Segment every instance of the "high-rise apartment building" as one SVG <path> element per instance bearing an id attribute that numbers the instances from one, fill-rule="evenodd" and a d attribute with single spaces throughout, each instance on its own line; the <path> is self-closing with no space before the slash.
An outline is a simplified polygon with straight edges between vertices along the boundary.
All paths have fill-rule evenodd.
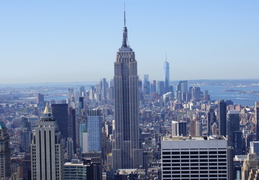
<path id="1" fill-rule="evenodd" d="M 137 168 L 143 164 L 143 153 L 141 148 L 140 150 L 139 133 L 139 98 L 138 83 L 137 62 L 135 58 L 135 54 L 128 44 L 128 34 L 126 24 L 125 15 L 124 19 L 123 38 L 122 45 L 117 54 L 116 62 L 114 64 L 114 81 L 115 103 L 115 128 L 113 144 L 112 151 L 113 161 L 112 163 L 113 169 L 130 168 Z"/>
<path id="2" fill-rule="evenodd" d="M 164 67 L 165 79 L 164 83 L 165 81 L 165 92 L 169 92 L 169 87 L 170 79 L 169 64 L 166 60 L 164 63 Z"/>
<path id="3" fill-rule="evenodd" d="M 189 180 L 202 179 L 206 180 L 215 179 L 228 180 L 228 160 L 227 156 L 228 152 L 227 147 L 227 140 L 223 137 L 193 137 L 163 137 L 161 144 L 162 175 L 162 180 Z"/>
<path id="4" fill-rule="evenodd" d="M 44 179 L 45 180 L 63 180 L 63 169 L 64 159 L 63 146 L 61 142 L 61 134 L 59 130 L 56 122 L 50 112 L 47 104 L 42 117 L 37 123 L 37 127 L 33 130 L 33 137 L 31 145 L 31 179 L 34 180 Z"/>
<path id="5" fill-rule="evenodd" d="M 11 152 L 9 144 L 10 139 L 9 135 L 7 131 L 7 129 L 3 122 L 0 122 L 0 179 L 8 179 L 6 178 L 11 177 Z"/>

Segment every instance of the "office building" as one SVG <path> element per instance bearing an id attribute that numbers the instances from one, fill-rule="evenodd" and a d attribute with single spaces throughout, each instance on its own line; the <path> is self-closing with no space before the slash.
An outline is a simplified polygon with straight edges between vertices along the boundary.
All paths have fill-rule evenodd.
<path id="1" fill-rule="evenodd" d="M 216 122 L 216 118 L 215 113 L 213 108 L 210 108 L 208 113 L 207 116 L 207 134 L 208 136 L 213 135 L 212 130 L 212 125 Z"/>
<path id="2" fill-rule="evenodd" d="M 163 137 L 161 144 L 162 176 L 162 180 L 170 180 L 172 179 L 177 180 L 190 179 L 194 180 L 202 179 L 206 180 L 215 179 L 227 180 L 228 178 L 227 142 L 227 140 L 223 137 L 190 137 Z"/>
<path id="3" fill-rule="evenodd" d="M 68 127 L 69 129 L 68 118 L 68 104 L 54 104 L 50 105 L 52 106 L 52 114 L 57 123 L 59 127 L 59 129 L 61 132 L 62 138 L 67 139 L 69 136 Z"/>
<path id="4" fill-rule="evenodd" d="M 228 140 L 229 146 L 232 146 L 234 150 L 234 155 L 239 155 L 243 154 L 242 151 L 242 144 L 243 140 L 242 133 L 240 130 L 240 119 L 239 112 L 237 111 L 229 110 L 227 114 L 227 130 Z"/>
<path id="5" fill-rule="evenodd" d="M 220 100 L 219 104 L 218 115 L 219 119 L 218 117 L 219 123 L 219 135 L 226 136 L 227 121 L 226 119 L 227 115 L 226 110 L 226 104 L 224 100 Z"/>
<path id="6" fill-rule="evenodd" d="M 251 141 L 250 144 L 250 153 L 255 153 L 257 156 L 259 160 L 259 141 Z"/>
<path id="7" fill-rule="evenodd" d="M 43 104 L 44 102 L 44 95 L 39 93 L 36 95 L 36 103 L 39 104 Z"/>
<path id="8" fill-rule="evenodd" d="M 169 66 L 169 64 L 166 60 L 164 63 L 164 68 L 165 78 L 164 83 L 165 81 L 165 92 L 169 92 L 171 90 L 169 89 L 170 83 L 169 85 L 170 81 L 170 73 L 169 69 L 170 71 Z"/>
<path id="9" fill-rule="evenodd" d="M 82 120 L 84 121 L 80 122 L 79 127 L 79 143 L 80 153 L 85 152 L 86 152 L 87 148 L 87 123 L 86 125 L 87 121 L 86 120 Z"/>
<path id="10" fill-rule="evenodd" d="M 66 145 L 67 153 L 67 157 L 70 162 L 74 157 L 74 147 L 73 143 L 74 145 L 73 139 L 69 137 L 68 139 L 67 137 Z"/>
<path id="11" fill-rule="evenodd" d="M 86 152 L 94 152 L 101 151 L 101 111 L 99 110 L 88 110 L 87 113 L 87 144 L 88 146 Z"/>
<path id="12" fill-rule="evenodd" d="M 22 117 L 21 123 L 20 138 L 20 143 L 21 151 L 29 152 L 31 141 L 31 124 L 29 120 L 27 119 L 29 118 Z"/>
<path id="13" fill-rule="evenodd" d="M 259 102 L 255 102 L 255 113 L 256 127 L 256 140 L 259 141 Z"/>
<path id="14" fill-rule="evenodd" d="M 84 97 L 79 97 L 78 107 L 80 116 L 82 113 L 82 109 L 83 111 L 85 107 L 84 106 Z"/>
<path id="15" fill-rule="evenodd" d="M 190 121 L 190 128 L 189 135 L 192 136 L 202 136 L 202 122 L 201 124 L 199 120 L 195 118 L 195 119 Z"/>
<path id="16" fill-rule="evenodd" d="M 156 89 L 158 88 L 156 88 L 157 84 L 156 86 L 156 80 L 153 80 L 153 81 L 150 86 L 150 90 L 152 94 L 156 93 Z"/>
<path id="17" fill-rule="evenodd" d="M 192 100 L 196 101 L 200 101 L 201 100 L 201 96 L 202 92 L 201 93 L 200 87 L 192 87 L 191 92 L 191 96 Z"/>
<path id="18" fill-rule="evenodd" d="M 157 84 L 157 91 L 160 96 L 162 96 L 165 92 L 165 88 L 164 81 L 158 81 Z"/>
<path id="19" fill-rule="evenodd" d="M 148 74 L 144 74 L 144 78 L 143 89 L 143 93 L 146 94 L 150 94 L 150 86 L 149 75 Z"/>
<path id="20" fill-rule="evenodd" d="M 137 168 L 143 164 L 143 153 L 141 148 L 140 150 L 139 135 L 139 100 L 138 81 L 137 62 L 135 58 L 135 54 L 128 44 L 128 34 L 126 24 L 125 15 L 124 19 L 123 38 L 122 45 L 117 54 L 116 62 L 114 64 L 114 81 L 115 103 L 115 128 L 113 144 L 112 151 L 113 161 L 112 163 L 113 169 L 130 168 Z"/>
<path id="21" fill-rule="evenodd" d="M 187 134 L 187 123 L 184 121 L 179 121 L 181 122 L 176 121 L 172 121 L 172 136 L 186 136 Z"/>
<path id="22" fill-rule="evenodd" d="M 66 162 L 64 165 L 64 180 L 73 180 L 71 179 L 78 180 L 86 180 L 88 179 L 87 172 L 89 168 L 89 165 L 86 165 L 82 162 L 77 159 L 74 159 L 70 162 Z"/>
<path id="23" fill-rule="evenodd" d="M 61 142 L 61 134 L 58 128 L 57 124 L 49 110 L 48 104 L 47 103 L 42 118 L 37 122 L 37 126 L 33 132 L 33 137 L 31 145 L 31 179 L 34 180 L 44 179 L 45 180 L 64 180 L 63 174 L 64 156 L 63 150 L 63 146 Z"/>
<path id="24" fill-rule="evenodd" d="M 103 78 L 100 83 L 101 85 L 101 98 L 102 100 L 106 100 L 107 98 L 107 92 L 108 84 L 106 80 L 106 78 Z"/>
<path id="25" fill-rule="evenodd" d="M 185 79 L 185 81 L 180 81 L 177 86 L 177 91 L 180 91 L 182 93 L 188 93 L 188 83 Z"/>
<path id="26" fill-rule="evenodd" d="M 248 153 L 247 157 L 244 161 L 243 165 L 241 169 L 242 169 L 242 180 L 254 180 L 259 179 L 259 169 L 258 171 L 259 165 L 259 161 L 256 154 L 254 153 Z"/>
<path id="27" fill-rule="evenodd" d="M 3 179 L 11 177 L 11 152 L 9 143 L 10 139 L 9 135 L 7 131 L 7 129 L 4 123 L 2 122 L 0 122 L 0 179 L 4 178 Z"/>

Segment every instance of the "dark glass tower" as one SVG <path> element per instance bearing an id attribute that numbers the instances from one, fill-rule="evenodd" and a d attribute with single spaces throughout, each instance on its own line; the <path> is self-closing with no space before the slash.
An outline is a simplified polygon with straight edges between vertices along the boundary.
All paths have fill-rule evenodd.
<path id="1" fill-rule="evenodd" d="M 215 109 L 211 108 L 208 113 L 207 126 L 207 134 L 208 136 L 213 135 L 212 132 L 211 128 L 214 122 L 216 122 L 216 117 L 214 111 L 214 110 Z"/>
<path id="2" fill-rule="evenodd" d="M 219 116 L 218 114 L 219 118 L 219 135 L 221 135 L 226 136 L 226 121 L 227 123 L 226 118 L 226 104 L 224 100 L 221 100 L 219 103 Z"/>
<path id="3" fill-rule="evenodd" d="M 255 111 L 256 125 L 256 141 L 259 141 L 259 102 L 255 102 Z"/>
<path id="4" fill-rule="evenodd" d="M 67 139 L 68 136 L 69 138 L 69 134 L 68 130 L 69 128 L 68 124 L 69 126 L 68 119 L 68 104 L 52 104 L 52 113 L 55 120 L 56 120 L 58 125 L 61 132 L 62 137 L 65 139 Z"/>
<path id="5" fill-rule="evenodd" d="M 115 103 L 115 128 L 113 146 L 112 152 L 113 160 L 113 169 L 130 168 L 137 168 L 143 164 L 143 154 L 140 148 L 139 137 L 139 126 L 138 122 L 139 118 L 139 100 L 138 83 L 137 62 L 135 58 L 135 54 L 128 44 L 127 38 L 127 30 L 125 17 L 124 15 L 124 19 L 123 38 L 122 45 L 117 54 L 116 61 L 114 64 L 114 81 Z"/>
<path id="6" fill-rule="evenodd" d="M 0 122 L 0 179 L 9 179 L 11 176 L 11 151 L 9 143 L 10 139 L 10 137 L 7 131 L 7 129 L 3 122 Z"/>

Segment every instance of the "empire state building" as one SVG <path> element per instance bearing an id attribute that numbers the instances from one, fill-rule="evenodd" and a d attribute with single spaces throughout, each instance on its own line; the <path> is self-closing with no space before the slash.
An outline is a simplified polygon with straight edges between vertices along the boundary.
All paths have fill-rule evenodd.
<path id="1" fill-rule="evenodd" d="M 122 45 L 117 53 L 116 60 L 114 64 L 114 81 L 115 103 L 115 128 L 113 144 L 112 151 L 113 161 L 112 163 L 113 169 L 117 169 L 136 168 L 143 164 L 143 156 L 142 149 L 140 149 L 139 136 L 139 100 L 138 83 L 137 66 L 137 62 L 135 58 L 135 54 L 128 44 L 127 35 L 127 30 L 125 16 L 125 11 L 124 13 L 124 17 L 123 38 Z"/>

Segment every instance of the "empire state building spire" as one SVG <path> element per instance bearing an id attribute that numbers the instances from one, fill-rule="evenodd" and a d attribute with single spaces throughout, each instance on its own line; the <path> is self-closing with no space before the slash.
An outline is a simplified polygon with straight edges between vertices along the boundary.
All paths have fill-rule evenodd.
<path id="1" fill-rule="evenodd" d="M 124 20 L 123 35 L 122 48 L 128 48 L 129 47 L 128 44 L 127 30 L 126 23 L 126 15 L 125 6 L 124 9 Z"/>

